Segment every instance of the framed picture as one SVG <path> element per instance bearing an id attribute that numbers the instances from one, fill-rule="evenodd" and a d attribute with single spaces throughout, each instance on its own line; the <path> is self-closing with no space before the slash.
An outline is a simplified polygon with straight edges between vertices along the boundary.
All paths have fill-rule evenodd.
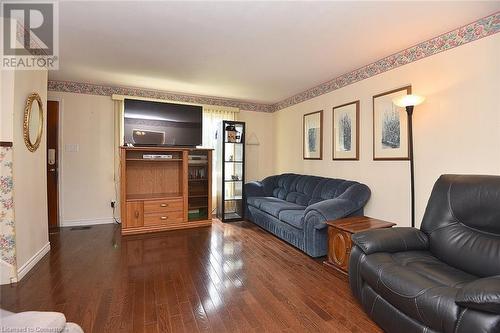
<path id="1" fill-rule="evenodd" d="M 374 96 L 373 97 L 373 160 L 409 160 L 408 123 L 407 114 L 405 109 L 397 106 L 393 103 L 393 99 L 409 94 L 411 94 L 411 85 Z"/>
<path id="2" fill-rule="evenodd" d="M 333 139 L 332 160 L 359 160 L 359 107 L 360 103 L 359 100 L 353 102 L 334 107 L 333 110 Z"/>
<path id="3" fill-rule="evenodd" d="M 322 160 L 322 145 L 323 123 L 323 110 L 315 112 L 309 113 L 304 115 L 303 120 L 303 159 Z"/>

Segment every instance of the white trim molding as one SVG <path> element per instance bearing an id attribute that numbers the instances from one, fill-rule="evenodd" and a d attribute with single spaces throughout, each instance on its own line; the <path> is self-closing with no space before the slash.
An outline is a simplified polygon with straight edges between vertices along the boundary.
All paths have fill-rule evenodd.
<path id="1" fill-rule="evenodd" d="M 111 224 L 115 222 L 113 217 L 109 217 L 107 218 L 99 218 L 89 219 L 67 220 L 61 220 L 61 222 L 60 226 L 63 227 L 87 226 L 94 225 Z"/>
<path id="2" fill-rule="evenodd" d="M 17 274 L 17 280 L 11 282 L 18 282 L 37 264 L 50 250 L 50 242 L 48 242 L 38 251 L 24 264 L 18 269 Z"/>

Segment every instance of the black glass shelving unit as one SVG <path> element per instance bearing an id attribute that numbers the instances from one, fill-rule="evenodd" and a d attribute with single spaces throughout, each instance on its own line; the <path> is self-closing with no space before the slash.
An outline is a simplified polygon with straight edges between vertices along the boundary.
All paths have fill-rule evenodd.
<path id="1" fill-rule="evenodd" d="M 223 222 L 241 221 L 244 217 L 244 208 L 243 204 L 244 200 L 245 166 L 245 123 L 236 121 L 222 121 L 220 128 L 218 137 L 219 151 L 219 156 L 217 156 L 218 189 L 217 200 L 217 217 Z"/>

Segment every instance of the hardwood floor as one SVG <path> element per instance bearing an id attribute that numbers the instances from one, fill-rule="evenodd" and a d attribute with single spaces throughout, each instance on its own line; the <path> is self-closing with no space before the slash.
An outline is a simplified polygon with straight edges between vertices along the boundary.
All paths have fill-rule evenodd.
<path id="1" fill-rule="evenodd" d="M 50 236 L 51 252 L 17 285 L 0 287 L 1 307 L 14 312 L 33 310 L 59 311 L 64 313 L 68 320 L 80 324 L 85 332 L 241 332 L 264 331 L 301 332 L 382 332 L 367 316 L 351 295 L 346 280 L 323 266 L 319 260 L 314 260 L 249 222 L 226 224 L 216 221 L 211 228 L 175 231 L 146 235 L 121 237 L 118 225 L 95 226 L 87 230 L 70 230 L 66 228 Z"/>

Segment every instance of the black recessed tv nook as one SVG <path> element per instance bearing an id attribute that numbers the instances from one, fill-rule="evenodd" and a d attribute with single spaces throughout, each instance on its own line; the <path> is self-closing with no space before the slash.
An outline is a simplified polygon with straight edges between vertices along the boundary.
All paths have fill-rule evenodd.
<path id="1" fill-rule="evenodd" d="M 126 145 L 141 146 L 183 146 L 187 147 L 198 146 L 202 144 L 202 106 L 159 102 L 129 99 L 125 99 L 124 104 L 124 142 Z"/>

